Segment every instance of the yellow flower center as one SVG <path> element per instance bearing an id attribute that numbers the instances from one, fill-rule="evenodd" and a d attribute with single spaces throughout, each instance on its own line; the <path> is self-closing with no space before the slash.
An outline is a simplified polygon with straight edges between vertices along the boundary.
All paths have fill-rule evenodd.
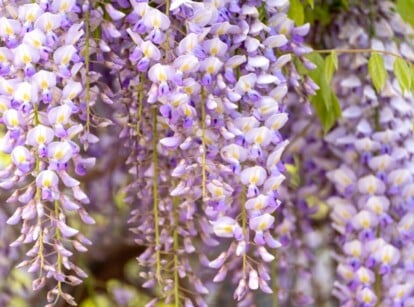
<path id="1" fill-rule="evenodd" d="M 42 134 L 40 134 L 36 136 L 36 139 L 37 143 L 41 144 L 45 143 L 46 140 L 44 135 Z"/>
<path id="2" fill-rule="evenodd" d="M 258 182 L 259 178 L 256 174 L 252 176 L 251 175 L 250 182 L 252 184 L 256 184 Z"/>
<path id="3" fill-rule="evenodd" d="M 6 25 L 5 30 L 5 31 L 8 36 L 12 36 L 14 33 L 12 27 L 10 25 Z"/>
<path id="4" fill-rule="evenodd" d="M 224 195 L 223 190 L 222 188 L 216 187 L 214 191 L 215 196 L 219 197 Z"/>
<path id="5" fill-rule="evenodd" d="M 207 73 L 212 74 L 213 74 L 215 70 L 213 65 L 208 65 L 206 69 Z"/>
<path id="6" fill-rule="evenodd" d="M 29 22 L 33 22 L 35 19 L 35 15 L 32 13 L 28 13 L 27 17 L 26 15 L 26 20 Z"/>
<path id="7" fill-rule="evenodd" d="M 362 276 L 360 276 L 360 281 L 363 283 L 367 283 L 369 282 L 369 278 L 368 274 L 364 274 L 366 273 L 362 274 Z"/>
<path id="8" fill-rule="evenodd" d="M 64 123 L 65 119 L 65 115 L 63 114 L 59 114 L 56 120 L 57 123 L 60 124 Z"/>
<path id="9" fill-rule="evenodd" d="M 232 233 L 233 231 L 233 226 L 231 225 L 226 225 L 222 227 L 222 231 L 226 233 Z"/>
<path id="10" fill-rule="evenodd" d="M 64 152 L 63 151 L 59 149 L 60 150 L 58 150 L 54 153 L 54 157 L 56 160 L 60 160 L 64 155 Z"/>
<path id="11" fill-rule="evenodd" d="M 31 56 L 28 54 L 24 54 L 22 59 L 23 61 L 23 63 L 28 64 L 31 62 Z"/>
<path id="12" fill-rule="evenodd" d="M 59 11 L 62 13 L 68 10 L 69 6 L 67 1 L 64 1 L 60 6 Z"/>
<path id="13" fill-rule="evenodd" d="M 259 210 L 263 208 L 263 203 L 259 201 L 260 202 L 258 202 L 254 205 L 254 209 L 256 210 Z"/>
<path id="14" fill-rule="evenodd" d="M 19 164 L 20 163 L 24 163 L 26 160 L 26 158 L 24 154 L 23 153 L 19 153 L 16 158 Z"/>
<path id="15" fill-rule="evenodd" d="M 40 83 L 40 86 L 42 90 L 46 90 L 48 87 L 48 82 L 46 80 L 42 80 Z"/>
<path id="16" fill-rule="evenodd" d="M 264 221 L 262 222 L 258 225 L 258 230 L 262 231 L 263 230 L 267 228 L 267 223 Z"/>
<path id="17" fill-rule="evenodd" d="M 363 302 L 368 303 L 370 303 L 372 300 L 372 295 L 371 297 L 368 293 L 364 293 L 362 297 Z"/>

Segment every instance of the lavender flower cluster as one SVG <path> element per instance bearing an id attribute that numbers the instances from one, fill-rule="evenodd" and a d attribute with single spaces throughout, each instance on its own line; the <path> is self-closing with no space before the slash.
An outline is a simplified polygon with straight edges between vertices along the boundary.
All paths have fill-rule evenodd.
<path id="1" fill-rule="evenodd" d="M 18 264 L 37 276 L 33 283 L 33 289 L 38 290 L 44 286 L 48 278 L 54 279 L 57 285 L 48 292 L 48 302 L 52 303 L 62 296 L 69 304 L 74 304 L 72 296 L 62 290 L 62 284 L 77 285 L 88 275 L 69 259 L 73 255 L 72 248 L 83 253 L 91 242 L 76 229 L 68 225 L 66 215 L 75 210 L 84 223 L 93 224 L 94 220 L 86 212 L 84 205 L 89 203 L 88 197 L 80 187 L 80 182 L 71 174 L 84 175 L 87 168 L 93 166 L 95 158 L 83 157 L 79 144 L 94 140 L 93 134 L 87 135 L 88 140 L 79 136 L 84 132 L 85 102 L 82 97 L 83 86 L 80 75 L 85 70 L 79 46 L 84 34 L 83 25 L 79 15 L 80 9 L 74 1 L 55 1 L 36 3 L 1 3 L 0 36 L 1 40 L 0 55 L 1 63 L 0 70 L 2 123 L 7 130 L 1 141 L 1 150 L 10 155 L 12 163 L 1 172 L 1 187 L 12 192 L 6 201 L 15 205 L 14 212 L 8 219 L 6 223 L 13 225 L 21 223 L 20 235 L 10 246 L 15 247 L 24 244 L 33 245 L 26 253 L 27 259 Z"/>
<path id="2" fill-rule="evenodd" d="M 11 158 L 9 165 L 0 171 L 0 185 L 5 205 L 0 208 L 0 276 L 9 276 L 14 267 L 23 268 L 33 276 L 32 290 L 46 289 L 47 306 L 57 305 L 61 297 L 69 306 L 77 303 L 70 286 L 78 286 L 92 272 L 74 260 L 73 254 L 87 252 L 87 246 L 115 237 L 107 233 L 116 227 L 129 227 L 128 238 L 141 249 L 137 256 L 141 286 L 154 296 L 145 306 L 155 306 L 162 302 L 176 306 L 215 306 L 222 287 L 232 287 L 232 304 L 254 307 L 261 295 L 269 294 L 274 304 L 318 306 L 328 300 L 330 290 L 342 306 L 410 306 L 414 305 L 413 254 L 414 214 L 411 209 L 414 196 L 413 94 L 401 90 L 392 71 L 394 56 L 384 56 L 389 76 L 385 89 L 377 94 L 368 75 L 368 56 L 363 53 L 345 53 L 338 58 L 342 66 L 331 81 L 344 113 L 332 131 L 325 135 L 308 102 L 320 87 L 297 67 L 313 70 L 316 65 L 306 57 L 313 50 L 304 42 L 311 24 L 296 25 L 292 12 L 299 1 L 279 0 L 207 0 L 136 0 L 90 1 L 62 0 L 11 1 L 0 0 L 0 123 L 4 128 L 0 149 Z M 390 50 L 414 62 L 413 44 L 403 39 L 414 32 L 393 10 L 393 3 L 378 0 L 378 7 L 355 5 L 350 12 L 340 13 L 322 39 L 329 48 Z M 118 288 L 114 300 L 125 306 L 132 298 L 129 290 Z M 13 290 L 0 282 L 0 305 L 9 303 Z M 320 253 L 332 254 L 338 266 L 321 268 Z M 336 277 L 332 290 L 325 287 L 321 295 L 317 289 Z M 98 219 L 103 216 L 108 220 L 104 231 Z M 104 208 L 115 203 L 125 211 Z M 365 19 L 367 13 L 379 18 Z M 21 233 L 13 238 L 13 229 Z"/>
<path id="3" fill-rule="evenodd" d="M 340 301 L 342 306 L 355 306 L 356 303 L 362 306 L 410 306 L 414 304 L 413 283 L 413 250 L 414 218 L 412 207 L 414 182 L 413 163 L 413 132 L 412 128 L 414 99 L 412 93 L 404 93 L 393 74 L 393 63 L 396 57 L 384 56 L 385 67 L 390 75 L 383 90 L 376 93 L 370 80 L 367 79 L 367 55 L 345 55 L 339 60 L 349 63 L 348 68 L 340 71 L 334 81 L 337 93 L 342 104 L 343 116 L 338 125 L 326 138 L 334 155 L 339 158 L 339 167 L 327 173 L 327 177 L 336 186 L 337 194 L 328 200 L 331 207 L 332 226 L 337 232 L 336 241 L 340 248 L 336 255 L 338 263 L 337 270 L 338 279 L 334 286 L 334 294 Z M 412 61 L 414 59 L 412 51 L 413 46 L 411 41 L 398 42 L 393 39 L 413 32 L 409 26 L 403 23 L 399 16 L 392 12 L 393 3 L 385 1 L 379 4 L 377 10 L 381 17 L 369 22 L 358 14 L 340 16 L 337 22 L 341 24 L 340 30 L 332 33 L 331 43 L 342 48 L 371 48 L 377 50 L 392 50 Z M 362 6 L 354 9 L 365 13 L 369 8 Z M 367 29 L 370 22 L 374 30 L 374 36 Z"/>

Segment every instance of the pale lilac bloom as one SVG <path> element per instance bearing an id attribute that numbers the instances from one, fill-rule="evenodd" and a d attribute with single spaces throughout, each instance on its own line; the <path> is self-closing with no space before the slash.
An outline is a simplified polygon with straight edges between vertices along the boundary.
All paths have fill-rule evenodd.
<path id="1" fill-rule="evenodd" d="M 414 233 L 414 213 L 410 212 L 406 214 L 405 214 L 399 222 L 397 226 L 398 230 L 404 239 L 405 238 L 411 239 L 413 237 Z"/>
<path id="2" fill-rule="evenodd" d="M 194 55 L 188 54 L 184 55 L 182 55 L 178 57 L 174 60 L 174 64 L 173 64 L 176 69 L 176 73 L 174 77 L 174 81 L 179 85 L 183 85 L 183 76 L 195 72 L 199 67 L 199 63 L 198 59 Z"/>
<path id="3" fill-rule="evenodd" d="M 31 46 L 37 50 L 41 51 L 41 50 L 46 42 L 46 36 L 42 31 L 38 29 L 33 29 L 35 30 L 26 33 L 23 38 L 23 43 L 24 43 Z"/>
<path id="4" fill-rule="evenodd" d="M 365 194 L 383 194 L 385 191 L 385 185 L 383 181 L 372 175 L 368 175 L 363 177 L 358 180 L 358 189 L 360 193 Z"/>
<path id="5" fill-rule="evenodd" d="M 404 282 L 406 283 L 397 284 L 393 285 L 389 290 L 390 295 L 393 299 L 394 303 L 402 303 L 409 297 L 413 290 L 414 286 L 412 282 Z M 406 302 L 408 306 L 408 304 L 410 303 Z"/>
<path id="6" fill-rule="evenodd" d="M 240 177 L 242 184 L 246 185 L 248 186 L 248 190 L 247 194 L 249 198 L 250 197 L 255 196 L 259 194 L 258 188 L 256 187 L 262 186 L 265 181 L 267 177 L 267 175 L 266 171 L 263 167 L 259 166 L 253 166 L 242 170 Z"/>
<path id="7" fill-rule="evenodd" d="M 41 14 L 36 20 L 34 24 L 34 28 L 42 30 L 47 36 L 49 40 L 48 43 L 49 45 L 52 41 L 56 40 L 54 32 L 61 24 L 62 20 L 62 15 L 58 14 L 54 14 L 49 12 L 44 12 L 46 13 Z"/>
<path id="8" fill-rule="evenodd" d="M 122 19 L 125 15 L 122 11 L 115 9 L 111 3 L 106 3 L 105 6 L 105 11 L 108 13 L 112 20 L 118 20 Z"/>
<path id="9" fill-rule="evenodd" d="M 361 287 L 363 288 L 359 288 L 356 295 L 359 302 L 363 304 L 364 307 L 368 307 L 375 306 L 377 299 L 377 298 L 373 290 L 368 287 Z"/>
<path id="10" fill-rule="evenodd" d="M 243 147 L 235 144 L 231 144 L 222 148 L 220 152 L 221 156 L 223 159 L 225 161 L 232 164 L 238 165 L 242 162 L 244 162 L 247 158 L 247 150 Z"/>
<path id="11" fill-rule="evenodd" d="M 351 240 L 353 241 L 349 241 L 344 244 L 343 249 L 344 253 L 354 258 L 361 258 L 363 255 L 363 245 L 361 241 L 359 240 Z"/>
<path id="12" fill-rule="evenodd" d="M 158 63 L 154 65 L 149 69 L 148 74 L 149 79 L 153 82 L 157 91 L 157 96 L 162 96 L 168 94 L 170 91 L 169 84 L 168 86 L 168 81 L 172 80 L 174 76 L 174 70 L 172 66 L 167 65 L 163 65 L 159 63 Z"/>
<path id="13" fill-rule="evenodd" d="M 222 181 L 216 180 L 212 180 L 212 181 L 208 183 L 206 187 L 209 192 L 210 192 L 211 196 L 212 199 L 218 201 L 224 201 L 226 197 L 228 197 L 232 195 L 233 189 L 227 184 L 220 182 Z"/>
<path id="14" fill-rule="evenodd" d="M 202 46 L 205 52 L 209 54 L 214 57 L 223 57 L 226 53 L 227 49 L 227 45 L 223 42 L 217 37 L 215 37 L 215 38 L 203 41 Z"/>
<path id="15" fill-rule="evenodd" d="M 21 44 L 15 49 L 14 64 L 15 66 L 24 68 L 27 76 L 29 77 L 33 75 L 35 72 L 34 65 L 39 62 L 40 58 L 40 51 L 32 46 L 27 44 Z"/>
<path id="16" fill-rule="evenodd" d="M 18 83 L 15 94 L 13 96 L 13 101 L 19 104 L 23 113 L 27 113 L 28 111 L 32 109 L 32 104 L 37 103 L 38 103 L 37 96 L 37 88 L 33 85 L 27 82 L 23 82 L 19 84 Z"/>
<path id="17" fill-rule="evenodd" d="M 73 103 L 72 101 L 80 94 L 83 88 L 81 83 L 77 82 L 75 82 L 71 80 L 67 83 L 63 89 L 62 94 L 62 100 L 63 100 L 71 106 L 73 110 L 77 108 Z"/>
<path id="18" fill-rule="evenodd" d="M 362 210 L 357 213 L 357 215 L 352 218 L 351 222 L 353 227 L 358 230 L 363 230 L 371 232 L 374 228 L 377 225 L 378 221 L 377 217 L 370 211 L 366 210 Z"/>
<path id="19" fill-rule="evenodd" d="M 10 71 L 10 65 L 13 59 L 13 56 L 11 52 L 8 48 L 4 47 L 0 47 L 0 76 L 5 75 L 7 75 Z"/>
<path id="20" fill-rule="evenodd" d="M 5 17 L 0 17 L 0 37 L 4 39 L 8 43 L 8 47 L 15 47 L 17 43 L 16 38 L 16 36 L 20 33 L 21 29 L 21 25 L 18 21 L 13 19 L 9 19 Z"/>
<path id="21" fill-rule="evenodd" d="M 272 200 L 270 196 L 261 194 L 256 197 L 249 199 L 245 204 L 246 209 L 249 210 L 249 213 L 254 215 L 260 212 L 264 209 L 269 206 Z"/>
<path id="22" fill-rule="evenodd" d="M 354 189 L 354 186 L 357 180 L 357 177 L 356 177 L 354 172 L 348 167 L 346 165 L 342 165 L 339 169 L 336 169 L 327 173 L 327 177 L 333 182 L 334 182 L 337 187 L 341 193 L 346 195 L 352 193 Z"/>
<path id="23" fill-rule="evenodd" d="M 212 222 L 211 222 L 213 226 L 213 231 L 217 236 L 226 238 L 230 238 L 235 237 L 233 238 L 240 239 L 242 236 L 242 231 L 240 225 L 232 218 L 225 216 L 221 217 L 219 217 L 216 221 Z"/>
<path id="24" fill-rule="evenodd" d="M 375 279 L 375 277 L 374 272 L 373 272 L 365 267 L 361 266 L 355 273 L 355 278 L 358 279 L 358 282 L 364 285 L 370 285 L 374 283 Z"/>
<path id="25" fill-rule="evenodd" d="M 38 3 L 30 3 L 28 4 L 24 4 L 19 6 L 18 9 L 18 17 L 20 21 L 24 22 L 25 28 L 30 29 L 31 25 L 35 22 L 37 18 L 41 15 L 42 11 Z"/>
<path id="26" fill-rule="evenodd" d="M 71 145 L 67 142 L 53 142 L 48 145 L 47 150 L 48 157 L 51 164 L 59 169 L 62 168 L 66 168 L 65 164 L 72 158 L 73 153 L 73 149 Z"/>
<path id="27" fill-rule="evenodd" d="M 32 78 L 37 87 L 41 90 L 41 97 L 43 102 L 45 103 L 49 103 L 53 100 L 52 94 L 50 90 L 56 86 L 56 74 L 52 72 L 44 70 L 39 70 Z"/>
<path id="28" fill-rule="evenodd" d="M 51 142 L 53 140 L 54 136 L 54 130 L 49 127 L 42 125 L 38 125 L 28 131 L 26 143 L 30 145 L 38 148 L 39 154 L 43 158 L 46 154 L 46 148 L 45 146 Z"/>
<path id="29" fill-rule="evenodd" d="M 58 199 L 59 195 L 58 186 L 59 181 L 58 177 L 54 171 L 48 170 L 44 170 L 39 173 L 36 178 L 36 185 L 41 189 L 42 193 L 42 199 L 51 201 L 54 200 Z"/>
<path id="30" fill-rule="evenodd" d="M 13 109 L 7 109 L 3 114 L 3 121 L 7 128 L 12 130 L 15 129 L 19 128 L 20 126 L 24 126 L 25 122 L 25 121 L 21 114 L 17 110 Z"/>
<path id="31" fill-rule="evenodd" d="M 247 142 L 251 144 L 254 144 L 258 146 L 262 146 L 266 147 L 267 146 L 271 143 L 272 139 L 272 131 L 268 128 L 264 126 L 259 127 L 251 129 L 246 135 L 245 137 Z"/>
<path id="32" fill-rule="evenodd" d="M 249 278 L 248 285 L 251 290 L 257 290 L 259 287 L 259 278 L 258 274 L 256 270 L 251 270 L 249 273 Z"/>
<path id="33" fill-rule="evenodd" d="M 17 146 L 12 150 L 11 154 L 11 158 L 13 163 L 18 169 L 24 173 L 28 173 L 32 168 L 34 165 L 34 157 L 33 155 L 26 147 L 22 146 Z"/>
<path id="34" fill-rule="evenodd" d="M 54 12 L 64 14 L 69 12 L 73 10 L 73 9 L 76 4 L 76 0 L 54 0 L 52 3 L 51 7 Z"/>
<path id="35" fill-rule="evenodd" d="M 279 113 L 279 106 L 277 102 L 273 97 L 267 96 L 261 96 L 259 106 L 257 110 L 257 116 L 258 116 L 263 119 L 266 119 L 267 117 L 277 113 Z"/>
<path id="36" fill-rule="evenodd" d="M 268 194 L 273 195 L 279 190 L 279 188 L 286 178 L 283 174 L 279 173 L 270 177 L 264 182 L 263 191 Z"/>
<path id="37" fill-rule="evenodd" d="M 400 251 L 392 245 L 390 244 L 386 244 L 382 246 L 374 253 L 374 258 L 379 265 L 380 263 L 380 273 L 383 274 L 389 273 L 391 270 L 391 266 L 392 266 L 396 265 L 399 261 L 400 257 Z"/>
<path id="38" fill-rule="evenodd" d="M 262 245 L 266 244 L 265 243 L 263 232 L 271 228 L 275 220 L 275 218 L 271 215 L 269 213 L 265 213 L 265 214 L 258 216 L 252 217 L 249 221 L 249 225 L 252 230 L 256 232 L 255 235 L 254 240 L 257 244 Z"/>
<path id="39" fill-rule="evenodd" d="M 205 74 L 202 79 L 202 84 L 206 86 L 210 85 L 212 81 L 213 76 L 215 76 L 223 66 L 223 63 L 219 58 L 215 57 L 208 57 L 200 63 L 200 69 L 205 72 Z"/>
<path id="40" fill-rule="evenodd" d="M 290 141 L 286 140 L 278 144 L 271 154 L 268 157 L 266 163 L 266 168 L 274 174 L 278 175 L 278 166 L 281 160 L 282 155 L 289 142 Z"/>
<path id="41" fill-rule="evenodd" d="M 66 45 L 60 47 L 54 51 L 53 56 L 53 60 L 56 65 L 58 65 L 59 69 L 59 73 L 65 78 L 70 77 L 71 73 L 68 67 L 69 67 L 70 62 L 74 60 L 74 56 L 75 58 L 78 50 L 72 45 Z"/>
<path id="42" fill-rule="evenodd" d="M 288 114 L 286 113 L 277 113 L 279 114 L 275 114 L 266 119 L 265 124 L 268 128 L 273 130 L 274 131 L 278 130 L 283 127 L 288 120 Z"/>

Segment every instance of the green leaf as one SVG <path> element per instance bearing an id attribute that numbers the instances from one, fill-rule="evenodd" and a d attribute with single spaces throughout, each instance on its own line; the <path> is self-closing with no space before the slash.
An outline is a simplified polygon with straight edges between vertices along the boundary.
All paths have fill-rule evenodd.
<path id="1" fill-rule="evenodd" d="M 309 6 L 313 9 L 314 7 L 314 0 L 308 0 L 306 1 Z"/>
<path id="2" fill-rule="evenodd" d="M 384 61 L 381 55 L 377 53 L 372 53 L 372 54 L 368 62 L 368 70 L 373 83 L 375 88 L 378 93 L 382 90 L 385 85 L 387 76 L 387 73 L 385 69 L 384 62 Z"/>
<path id="3" fill-rule="evenodd" d="M 414 28 L 414 20 L 413 16 L 414 10 L 414 0 L 397 0 L 396 7 L 396 9 L 399 14 L 403 20 L 409 24 Z"/>
<path id="4" fill-rule="evenodd" d="M 113 303 L 108 296 L 101 294 L 97 295 L 96 295 L 87 298 L 81 302 L 80 307 L 94 307 L 98 306 L 103 307 L 108 307 L 113 306 Z"/>
<path id="5" fill-rule="evenodd" d="M 409 91 L 410 89 L 412 80 L 410 79 L 412 78 L 410 68 L 407 62 L 404 60 L 400 58 L 396 58 L 394 62 L 393 69 L 395 75 L 397 79 L 402 92 Z"/>
<path id="6" fill-rule="evenodd" d="M 28 303 L 22 298 L 16 297 L 14 297 L 8 302 L 7 307 L 27 307 L 28 305 Z"/>
<path id="7" fill-rule="evenodd" d="M 325 67 L 326 63 L 321 55 L 316 53 L 312 53 L 305 56 L 317 66 L 314 70 L 307 70 L 297 58 L 295 62 L 298 72 L 303 76 L 309 76 L 319 87 L 314 96 L 310 97 L 310 101 L 325 132 L 329 131 L 341 115 L 341 111 L 339 102 L 334 92 L 325 77 Z"/>
<path id="8" fill-rule="evenodd" d="M 349 5 L 348 0 L 341 0 L 341 5 L 347 10 L 349 10 Z"/>
<path id="9" fill-rule="evenodd" d="M 414 93 L 414 66 L 412 65 L 409 66 L 409 68 L 411 77 L 411 81 L 410 88 Z"/>
<path id="10" fill-rule="evenodd" d="M 331 80 L 335 71 L 337 70 L 338 66 L 338 60 L 337 55 L 335 51 L 332 51 L 330 55 L 327 56 L 325 60 L 324 73 L 325 78 L 328 83 L 330 83 Z"/>
<path id="11" fill-rule="evenodd" d="M 305 17 L 304 16 L 304 8 L 300 0 L 291 0 L 290 3 L 289 12 L 288 10 L 288 15 L 294 22 L 295 20 L 296 25 L 302 25 L 304 22 Z"/>

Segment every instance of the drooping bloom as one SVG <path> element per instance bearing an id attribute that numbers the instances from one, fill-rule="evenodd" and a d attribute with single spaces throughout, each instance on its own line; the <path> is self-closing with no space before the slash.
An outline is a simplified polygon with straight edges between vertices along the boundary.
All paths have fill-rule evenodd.
<path id="1" fill-rule="evenodd" d="M 385 88 L 376 93 L 371 82 L 367 77 L 367 57 L 361 54 L 340 56 L 340 62 L 351 63 L 346 67 L 341 68 L 339 74 L 333 81 L 343 110 L 343 116 L 338 125 L 326 138 L 332 151 L 341 161 L 340 167 L 329 172 L 327 176 L 336 187 L 339 197 L 333 197 L 328 201 L 333 210 L 332 215 L 333 226 L 338 232 L 337 240 L 341 249 L 339 260 L 341 268 L 348 267 L 347 272 L 338 269 L 338 281 L 333 292 L 343 304 L 360 304 L 364 306 L 374 306 L 378 302 L 391 306 L 401 306 L 410 300 L 411 294 L 402 294 L 401 299 L 396 296 L 394 290 L 407 280 L 411 280 L 411 273 L 400 256 L 411 244 L 404 235 L 404 231 L 397 231 L 398 225 L 411 214 L 410 201 L 401 192 L 410 188 L 414 179 L 414 175 L 411 169 L 413 155 L 405 145 L 412 137 L 411 123 L 413 116 L 411 109 L 414 104 L 412 96 L 403 94 L 392 72 L 392 63 L 396 59 L 385 55 L 385 67 L 389 73 Z M 376 35 L 369 37 L 369 26 L 364 19 L 356 15 L 350 19 L 344 15 L 339 17 L 338 22 L 342 22 L 339 33 L 334 31 L 330 33 L 332 47 L 363 48 L 386 49 L 405 56 L 406 43 L 395 43 L 392 38 L 403 29 L 410 31 L 397 14 L 390 13 L 391 2 L 381 2 L 376 8 L 379 18 L 374 25 Z"/>
<path id="2" fill-rule="evenodd" d="M 81 56 L 80 41 L 84 33 L 76 0 L 57 0 L 50 3 L 41 2 L 25 3 L 21 1 L 17 5 L 14 1 L 0 4 L 0 44 L 2 45 L 0 53 L 0 101 L 8 101 L 2 104 L 1 116 L 7 130 L 2 142 L 2 151 L 11 155 L 11 165 L 7 168 L 8 175 L 2 177 L 1 186 L 13 192 L 7 201 L 15 206 L 15 213 L 6 221 L 13 225 L 22 221 L 21 234 L 11 245 L 33 244 L 33 248 L 26 254 L 28 260 L 24 260 L 19 264 L 37 277 L 33 281 L 33 290 L 38 290 L 44 287 L 47 279 L 53 279 L 56 283 L 54 288 L 49 289 L 48 297 L 49 303 L 62 296 L 70 305 L 74 303 L 73 298 L 67 293 L 63 292 L 62 283 L 77 286 L 86 275 L 71 259 L 72 253 L 67 245 L 71 243 L 79 251 L 86 251 L 84 245 L 91 243 L 77 231 L 68 225 L 72 222 L 66 216 L 67 211 L 76 210 L 86 224 L 94 221 L 79 204 L 88 202 L 88 198 L 80 187 L 80 182 L 70 175 L 72 166 L 76 166 L 83 160 L 78 143 L 82 141 L 79 137 L 83 121 L 81 116 L 75 120 L 71 115 L 82 109 L 80 96 L 84 86 L 78 81 L 84 70 Z"/>

